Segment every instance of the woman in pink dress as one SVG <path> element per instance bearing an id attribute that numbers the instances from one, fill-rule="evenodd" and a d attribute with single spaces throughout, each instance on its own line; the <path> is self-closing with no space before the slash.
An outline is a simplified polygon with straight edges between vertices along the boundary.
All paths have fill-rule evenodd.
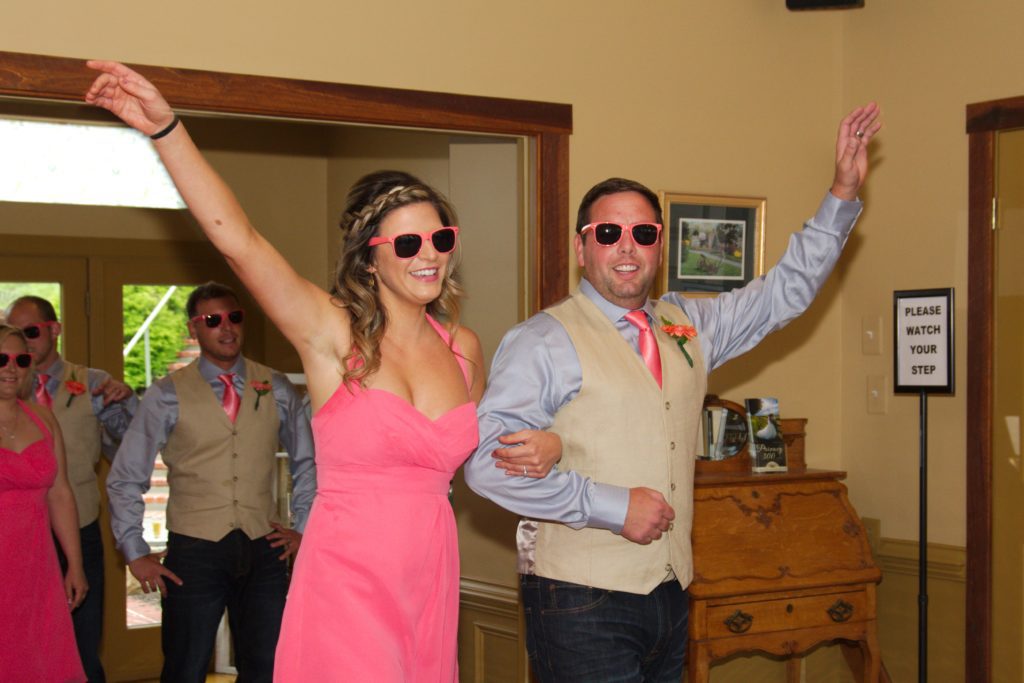
<path id="1" fill-rule="evenodd" d="M 459 324 L 459 288 L 453 276 L 459 231 L 452 208 L 440 194 L 410 174 L 386 170 L 363 178 L 351 190 L 341 222 L 342 242 L 333 285 L 329 294 L 297 274 L 280 254 L 255 230 L 230 190 L 208 165 L 163 97 L 147 80 L 121 64 L 96 61 L 87 65 L 101 72 L 85 97 L 154 139 L 156 149 L 200 226 L 301 357 L 314 415 L 318 492 L 296 563 L 277 652 L 275 680 L 288 682 L 339 681 L 457 681 L 457 626 L 459 562 L 454 517 L 446 494 L 455 471 L 478 445 L 475 405 L 484 389 L 483 359 L 478 336 Z M 516 465 L 539 477 L 559 455 L 558 437 L 536 432 Z"/>
<path id="2" fill-rule="evenodd" d="M 0 673 L 0 682 L 64 683 L 86 681 L 79 657 L 70 614 L 83 600 L 88 588 L 82 564 L 77 513 L 72 491 L 66 476 L 63 444 L 57 421 L 48 409 L 25 402 L 31 382 L 31 359 L 24 336 L 17 328 L 0 324 L 0 550 Z M 69 562 L 67 576 L 62 579 L 53 540 L 55 534 Z"/>

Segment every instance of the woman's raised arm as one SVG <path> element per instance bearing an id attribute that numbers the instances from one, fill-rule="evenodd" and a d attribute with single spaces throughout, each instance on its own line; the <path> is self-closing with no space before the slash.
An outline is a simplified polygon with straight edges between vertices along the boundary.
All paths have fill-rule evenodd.
<path id="1" fill-rule="evenodd" d="M 205 159 L 156 87 L 141 75 L 121 63 L 92 60 L 86 66 L 101 72 L 85 96 L 86 102 L 110 111 L 130 126 L 154 138 L 154 145 L 183 198 L 204 232 L 273 321 L 306 360 L 311 355 L 329 354 L 336 348 L 347 348 L 348 326 L 346 316 L 339 316 L 327 293 L 299 275 L 272 245 L 254 229 L 230 188 Z M 309 321 L 321 321 L 317 326 Z"/>

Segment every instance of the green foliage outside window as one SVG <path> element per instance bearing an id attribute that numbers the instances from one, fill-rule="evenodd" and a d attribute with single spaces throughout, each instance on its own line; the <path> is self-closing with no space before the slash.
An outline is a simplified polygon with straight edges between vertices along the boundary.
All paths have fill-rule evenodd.
<path id="1" fill-rule="evenodd" d="M 188 338 L 186 304 L 187 298 L 194 287 L 179 287 L 149 326 L 152 381 L 168 374 L 168 365 L 180 360 L 179 354 L 185 347 Z M 167 285 L 125 285 L 123 291 L 124 346 L 129 342 L 168 290 Z M 124 377 L 127 384 L 137 390 L 146 387 L 145 358 L 145 344 L 141 338 L 124 360 Z"/>

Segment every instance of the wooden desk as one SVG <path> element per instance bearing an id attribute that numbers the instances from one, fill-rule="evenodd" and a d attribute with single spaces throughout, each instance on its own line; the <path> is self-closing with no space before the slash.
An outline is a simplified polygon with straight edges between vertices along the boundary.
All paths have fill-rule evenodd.
<path id="1" fill-rule="evenodd" d="M 877 636 L 875 588 L 882 575 L 873 562 L 865 530 L 847 498 L 844 472 L 808 470 L 799 465 L 786 474 L 753 474 L 746 472 L 697 473 L 695 484 L 693 538 L 694 578 L 690 586 L 690 602 L 688 671 L 690 683 L 704 683 L 709 680 L 709 669 L 713 661 L 738 652 L 758 650 L 777 655 L 790 655 L 787 679 L 799 682 L 799 655 L 822 642 L 839 639 L 857 642 L 864 656 L 864 681 L 878 682 L 881 662 Z"/>

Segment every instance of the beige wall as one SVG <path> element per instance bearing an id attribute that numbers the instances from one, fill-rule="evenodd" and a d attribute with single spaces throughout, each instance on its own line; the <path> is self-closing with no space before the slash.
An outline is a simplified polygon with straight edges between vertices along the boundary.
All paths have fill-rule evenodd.
<path id="1" fill-rule="evenodd" d="M 846 261 L 842 314 L 843 354 L 843 452 L 853 500 L 864 515 L 882 518 L 884 536 L 916 538 L 917 419 L 918 401 L 913 397 L 890 398 L 887 415 L 867 415 L 865 408 L 866 375 L 885 372 L 891 381 L 891 290 L 954 286 L 957 294 L 957 397 L 933 397 L 929 402 L 930 540 L 962 546 L 965 541 L 965 433 L 967 258 L 967 142 L 963 109 L 967 103 L 1017 95 L 1022 92 L 1019 28 L 1024 18 L 1024 6 L 1013 0 L 999 0 L 978 5 L 951 0 L 925 2 L 873 2 L 844 21 L 843 99 L 851 101 L 870 96 L 884 103 L 887 129 L 877 150 L 879 159 L 868 197 L 871 205 L 863 221 L 857 257 Z M 886 355 L 870 357 L 859 354 L 861 318 L 880 315 L 885 322 Z"/>
<path id="2" fill-rule="evenodd" d="M 713 376 L 712 387 L 729 397 L 775 393 L 788 415 L 808 416 L 808 460 L 812 466 L 847 468 L 852 501 L 863 515 L 881 519 L 883 536 L 916 539 L 917 399 L 889 396 L 886 415 L 866 414 L 866 378 L 890 374 L 892 290 L 952 286 L 957 289 L 957 396 L 930 399 L 930 540 L 962 547 L 965 535 L 964 449 L 965 425 L 967 158 L 963 107 L 969 102 L 1022 94 L 1020 34 L 1024 8 L 1017 0 L 988 0 L 983 7 L 960 0 L 873 1 L 856 11 L 790 13 L 782 0 L 651 0 L 641 5 L 588 0 L 530 1 L 503 6 L 454 0 L 420 3 L 292 2 L 253 0 L 241 19 L 237 5 L 183 0 L 170 12 L 159 6 L 124 7 L 108 1 L 87 6 L 45 1 L 7 7 L 0 42 L 8 50 L 83 57 L 96 55 L 152 64 L 563 102 L 574 106 L 569 200 L 574 203 L 591 183 L 613 174 L 636 178 L 659 190 L 767 196 L 767 259 L 777 260 L 791 231 L 811 212 L 830 181 L 834 124 L 852 104 L 874 98 L 883 104 L 886 127 L 877 145 L 867 209 L 835 275 L 810 314 Z M 882 318 L 884 354 L 867 357 L 860 352 L 861 321 L 864 317 Z M 322 264 L 309 266 L 311 276 L 324 272 Z"/>

